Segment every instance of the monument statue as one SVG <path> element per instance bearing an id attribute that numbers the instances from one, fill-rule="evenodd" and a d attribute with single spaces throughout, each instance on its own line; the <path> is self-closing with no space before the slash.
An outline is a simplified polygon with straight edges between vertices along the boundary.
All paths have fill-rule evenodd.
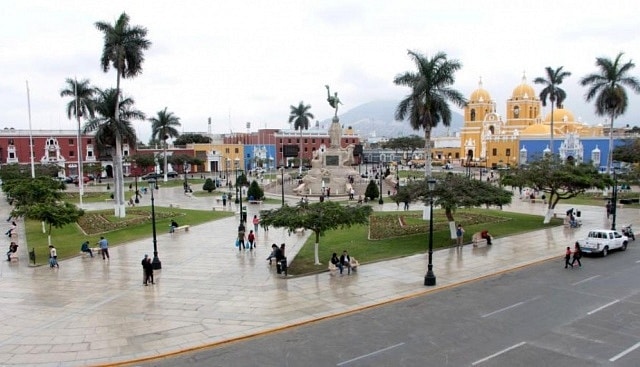
<path id="1" fill-rule="evenodd" d="M 334 118 L 337 118 L 338 108 L 339 104 L 343 104 L 342 103 L 338 97 L 338 93 L 336 92 L 335 91 L 334 96 L 331 96 L 330 89 L 329 85 L 325 85 L 327 92 L 328 97 L 327 100 L 332 108 L 336 109 L 335 110 Z"/>

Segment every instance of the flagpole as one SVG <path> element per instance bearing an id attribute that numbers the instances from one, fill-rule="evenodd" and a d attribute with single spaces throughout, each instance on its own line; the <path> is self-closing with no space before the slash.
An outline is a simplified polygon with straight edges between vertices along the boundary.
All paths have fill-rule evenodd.
<path id="1" fill-rule="evenodd" d="M 29 127 L 30 151 L 31 173 L 31 178 L 35 178 L 34 154 L 33 140 L 32 131 L 31 112 L 30 101 L 30 93 L 29 88 L 28 81 L 26 81 L 27 96 L 28 108 L 28 117 Z"/>

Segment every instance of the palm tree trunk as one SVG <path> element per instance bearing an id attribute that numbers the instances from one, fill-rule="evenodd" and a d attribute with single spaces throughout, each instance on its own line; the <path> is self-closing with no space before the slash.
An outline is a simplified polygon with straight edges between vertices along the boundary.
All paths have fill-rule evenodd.
<path id="1" fill-rule="evenodd" d="M 431 146 L 430 142 L 431 132 L 431 128 L 427 129 L 425 129 L 425 150 L 424 148 L 425 154 L 425 177 L 430 177 L 432 176 L 432 172 L 431 163 L 432 163 L 431 156 Z"/>
<path id="2" fill-rule="evenodd" d="M 116 150 L 114 156 L 114 187 L 115 193 L 114 197 L 115 201 L 114 215 L 119 218 L 123 218 L 126 217 L 123 184 L 122 159 L 122 138 L 119 133 L 116 132 L 115 136 L 116 144 Z M 116 126 L 118 126 L 120 122 L 119 110 L 120 102 L 120 74 L 121 66 L 117 70 L 117 75 L 116 98 L 114 118 Z"/>
<path id="3" fill-rule="evenodd" d="M 163 151 L 164 159 L 164 182 L 166 182 L 168 181 L 168 177 L 167 173 L 168 169 L 167 164 L 168 166 L 167 159 L 167 153 L 166 155 L 167 147 L 167 143 L 165 139 L 164 141 L 164 147 Z M 186 176 L 186 173 L 185 174 Z"/>
<path id="4" fill-rule="evenodd" d="M 550 128 L 550 152 L 553 157 L 554 151 L 553 143 L 554 141 L 554 103 L 555 102 L 551 101 L 551 109 Z"/>

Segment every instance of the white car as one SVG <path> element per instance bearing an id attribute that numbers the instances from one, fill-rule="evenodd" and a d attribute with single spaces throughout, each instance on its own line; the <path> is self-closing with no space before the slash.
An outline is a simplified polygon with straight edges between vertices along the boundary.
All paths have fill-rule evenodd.
<path id="1" fill-rule="evenodd" d="M 629 238 L 614 230 L 600 229 L 590 231 L 587 237 L 583 240 L 578 241 L 582 252 L 586 254 L 599 254 L 606 257 L 610 251 L 618 249 L 622 251 L 626 250 L 628 243 L 628 239 Z"/>

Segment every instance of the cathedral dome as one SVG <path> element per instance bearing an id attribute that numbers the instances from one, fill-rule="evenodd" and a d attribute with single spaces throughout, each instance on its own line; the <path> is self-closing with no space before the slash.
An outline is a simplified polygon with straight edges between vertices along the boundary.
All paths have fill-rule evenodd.
<path id="1" fill-rule="evenodd" d="M 478 103 L 487 102 L 491 101 L 491 97 L 488 91 L 484 89 L 482 84 L 482 80 L 480 80 L 478 85 L 478 89 L 477 89 L 473 92 L 471 94 L 469 98 L 469 103 Z"/>
<path id="2" fill-rule="evenodd" d="M 526 78 L 527 77 L 523 76 L 521 84 L 516 87 L 513 91 L 512 95 L 512 99 L 516 100 L 529 99 L 535 99 L 536 97 L 535 90 L 526 82 Z"/>
<path id="3" fill-rule="evenodd" d="M 553 119 L 554 123 L 561 122 L 576 122 L 575 118 L 573 114 L 570 110 L 562 108 L 557 108 L 559 109 L 554 109 L 553 114 Z M 544 122 L 550 122 L 551 120 L 551 113 L 550 113 L 545 116 Z"/>
<path id="4" fill-rule="evenodd" d="M 533 124 L 524 129 L 521 133 L 521 135 L 550 135 L 550 129 L 549 125 L 537 124 Z"/>

